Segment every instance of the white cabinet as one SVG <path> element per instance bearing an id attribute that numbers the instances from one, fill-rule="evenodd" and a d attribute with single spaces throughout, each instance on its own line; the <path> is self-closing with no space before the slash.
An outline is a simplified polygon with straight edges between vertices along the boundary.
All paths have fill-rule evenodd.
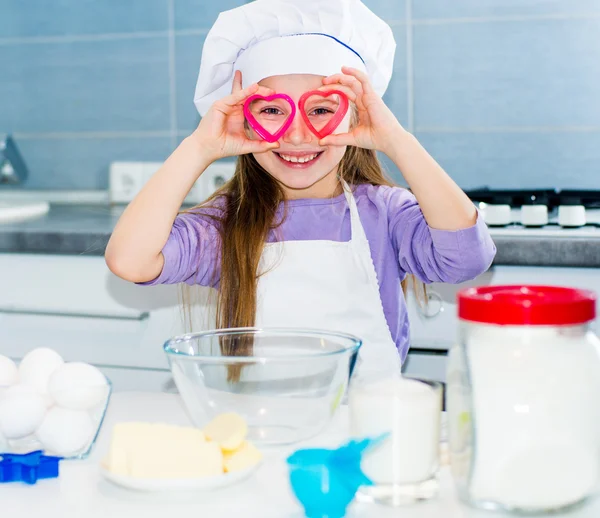
<path id="1" fill-rule="evenodd" d="M 103 368 L 113 381 L 115 389 L 161 390 L 169 383 L 168 367 L 162 346 L 169 337 L 185 332 L 180 303 L 181 288 L 177 286 L 139 286 L 119 279 L 108 270 L 103 257 L 87 256 L 57 256 L 30 254 L 0 254 L 0 353 L 19 359 L 34 347 L 50 347 L 56 350 L 68 361 L 85 361 Z M 208 289 L 197 287 L 195 313 L 205 314 Z"/>
<path id="2" fill-rule="evenodd" d="M 592 268 L 512 266 L 493 266 L 490 270 L 472 281 L 458 285 L 442 284 L 435 283 L 429 286 L 430 302 L 428 308 L 419 308 L 412 296 L 409 301 L 409 316 L 411 331 L 411 348 L 404 367 L 406 375 L 445 381 L 446 359 L 447 350 L 455 343 L 458 336 L 457 295 L 459 290 L 472 286 L 491 285 L 519 285 L 526 284 L 549 285 L 559 285 L 593 290 L 600 295 L 600 269 Z"/>

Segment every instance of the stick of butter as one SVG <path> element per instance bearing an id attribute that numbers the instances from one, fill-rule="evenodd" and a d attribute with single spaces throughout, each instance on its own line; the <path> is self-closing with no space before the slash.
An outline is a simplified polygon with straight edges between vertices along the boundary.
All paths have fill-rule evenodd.
<path id="1" fill-rule="evenodd" d="M 203 429 L 205 435 L 208 440 L 218 443 L 224 451 L 232 451 L 237 450 L 241 446 L 245 439 L 248 431 L 247 423 L 240 415 L 233 413 L 225 413 L 217 416 L 207 425 Z"/>
<path id="2" fill-rule="evenodd" d="M 262 455 L 258 449 L 251 443 L 245 440 L 237 450 L 230 452 L 224 452 L 224 468 L 226 472 L 232 472 L 246 469 L 258 463 L 262 459 Z"/>
<path id="3" fill-rule="evenodd" d="M 206 441 L 203 432 L 198 429 L 161 424 L 129 422 L 115 425 L 111 439 L 110 450 L 104 464 L 107 469 L 115 473 L 138 478 L 180 479 L 220 475 L 224 469 L 222 452 L 218 444 Z"/>

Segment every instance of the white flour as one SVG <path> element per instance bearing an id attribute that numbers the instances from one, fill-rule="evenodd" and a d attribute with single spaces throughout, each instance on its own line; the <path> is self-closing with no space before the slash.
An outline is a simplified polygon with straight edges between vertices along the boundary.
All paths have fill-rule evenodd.
<path id="1" fill-rule="evenodd" d="M 474 461 L 470 489 L 471 499 L 495 502 L 508 507 L 541 509 L 558 508 L 578 501 L 590 494 L 598 482 L 600 454 L 600 362 L 596 338 L 592 334 L 584 335 L 575 328 L 503 327 L 471 326 L 469 330 L 467 353 L 473 390 L 473 421 L 475 426 Z"/>

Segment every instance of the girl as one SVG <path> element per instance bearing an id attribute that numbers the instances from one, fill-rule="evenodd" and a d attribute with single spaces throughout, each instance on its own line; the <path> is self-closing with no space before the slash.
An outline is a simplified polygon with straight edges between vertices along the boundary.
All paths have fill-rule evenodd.
<path id="1" fill-rule="evenodd" d="M 316 328 L 348 332 L 363 338 L 357 369 L 364 376 L 397 375 L 410 345 L 407 312 L 401 284 L 410 274 L 423 283 L 439 282 L 460 283 L 485 272 L 496 252 L 487 228 L 469 199 L 394 116 L 381 99 L 391 76 L 395 46 L 391 29 L 358 0 L 258 0 L 221 14 L 206 38 L 194 102 L 203 117 L 197 129 L 185 139 L 122 214 L 106 250 L 106 263 L 117 276 L 142 284 L 179 283 L 216 287 L 218 291 L 217 327 L 293 327 Z M 202 206 L 178 215 L 182 203 L 195 181 L 213 161 L 228 156 L 238 156 L 235 177 Z M 343 95 L 309 97 L 304 114 L 290 115 L 303 94 L 316 89 L 326 94 L 332 88 L 345 94 L 352 105 L 334 133 L 321 139 L 314 131 L 320 120 L 331 117 Z M 279 127 L 290 117 L 290 125 L 276 142 L 263 141 L 245 120 L 243 105 L 250 95 L 262 96 L 251 109 L 263 121 Z M 384 152 L 401 171 L 411 191 L 392 186 L 383 174 L 375 152 Z M 290 101 L 267 98 L 275 94 L 286 94 Z"/>

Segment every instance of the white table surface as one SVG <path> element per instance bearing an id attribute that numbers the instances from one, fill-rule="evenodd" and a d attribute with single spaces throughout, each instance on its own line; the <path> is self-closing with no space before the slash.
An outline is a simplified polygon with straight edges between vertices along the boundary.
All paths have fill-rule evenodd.
<path id="1" fill-rule="evenodd" d="M 97 445 L 90 458 L 84 461 L 61 462 L 61 473 L 59 479 L 43 480 L 32 486 L 19 483 L 0 484 L 0 514 L 12 518 L 96 518 L 132 518 L 136 517 L 151 518 L 301 518 L 305 515 L 289 489 L 285 458 L 292 451 L 266 450 L 264 463 L 252 477 L 236 485 L 206 493 L 202 492 L 167 494 L 133 492 L 113 485 L 104 479 L 99 472 L 99 462 L 106 454 L 112 426 L 117 422 L 135 420 L 190 425 L 178 396 L 170 394 L 140 393 L 114 393 Z M 503 515 L 468 508 L 457 501 L 448 468 L 443 468 L 440 476 L 441 488 L 439 496 L 435 500 L 395 509 L 371 504 L 351 504 L 347 514 L 347 518 L 388 518 L 401 516 L 406 518 L 489 518 Z M 341 411 L 326 432 L 317 438 L 293 448 L 308 446 L 331 446 L 339 444 L 345 440 L 347 412 Z M 596 499 L 570 514 L 568 518 L 596 518 L 600 516 L 600 499 Z"/>

